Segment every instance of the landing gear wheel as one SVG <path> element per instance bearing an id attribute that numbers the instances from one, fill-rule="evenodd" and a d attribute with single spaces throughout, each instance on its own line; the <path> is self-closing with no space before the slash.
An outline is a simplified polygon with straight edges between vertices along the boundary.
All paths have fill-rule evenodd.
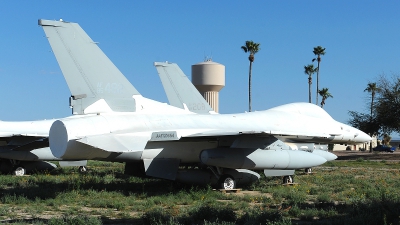
<path id="1" fill-rule="evenodd" d="M 231 190 L 236 188 L 236 182 L 232 176 L 228 175 L 222 175 L 219 180 L 218 182 L 218 186 L 222 189 L 227 190 Z"/>
<path id="2" fill-rule="evenodd" d="M 305 171 L 305 173 L 310 174 L 312 173 L 312 168 L 306 168 Z"/>
<path id="3" fill-rule="evenodd" d="M 21 167 L 17 167 L 13 172 L 15 176 L 22 176 L 26 174 L 26 172 L 25 168 Z"/>
<path id="4" fill-rule="evenodd" d="M 87 168 L 84 166 L 80 166 L 78 169 L 80 173 L 86 173 L 87 172 Z"/>
<path id="5" fill-rule="evenodd" d="M 290 175 L 288 176 L 284 176 L 283 179 L 283 184 L 292 184 L 293 182 L 294 181 L 292 176 Z"/>

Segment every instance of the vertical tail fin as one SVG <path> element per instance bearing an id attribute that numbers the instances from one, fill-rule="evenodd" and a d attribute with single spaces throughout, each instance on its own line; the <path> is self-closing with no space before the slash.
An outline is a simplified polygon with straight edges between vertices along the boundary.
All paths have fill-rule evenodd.
<path id="1" fill-rule="evenodd" d="M 169 101 L 170 105 L 180 108 L 185 109 L 185 105 L 190 111 L 201 114 L 215 113 L 214 111 L 208 103 L 190 81 L 176 63 L 155 62 L 154 64 L 157 70 L 166 94 Z"/>
<path id="2" fill-rule="evenodd" d="M 73 23 L 61 21 L 39 20 L 39 25 L 43 27 L 50 44 L 58 62 L 72 95 L 70 100 L 70 104 L 73 109 L 73 114 L 82 114 L 104 112 L 114 111 L 115 112 L 132 112 L 136 111 L 134 95 L 141 95 L 135 88 L 101 50 L 98 46 L 77 23 Z"/>

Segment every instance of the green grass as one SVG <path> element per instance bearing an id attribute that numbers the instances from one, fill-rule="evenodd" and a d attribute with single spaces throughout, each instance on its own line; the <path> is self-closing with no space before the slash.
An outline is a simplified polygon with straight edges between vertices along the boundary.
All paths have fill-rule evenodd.
<path id="1" fill-rule="evenodd" d="M 363 167 L 373 168 L 384 169 L 400 169 L 400 163 L 396 161 L 374 160 L 366 160 L 362 158 L 358 158 L 358 159 L 353 161 L 341 160 L 331 161 L 326 163 L 321 166 L 326 167 L 356 167 L 354 168 Z"/>
<path id="2" fill-rule="evenodd" d="M 21 177 L 0 174 L 0 221 L 4 223 L 27 224 L 100 224 L 104 223 L 123 224 L 292 224 L 301 221 L 305 223 L 324 224 L 399 224 L 400 204 L 400 163 L 362 160 L 334 161 L 313 169 L 314 173 L 309 176 L 302 171 L 296 171 L 295 181 L 299 185 L 281 186 L 281 178 L 264 178 L 242 190 L 255 191 L 250 194 L 224 194 L 207 187 L 202 187 L 179 184 L 169 181 L 154 179 L 143 179 L 123 175 L 123 163 L 116 163 L 89 161 L 89 170 L 87 174 L 79 174 L 76 168 L 58 169 L 49 173 L 39 173 Z"/>

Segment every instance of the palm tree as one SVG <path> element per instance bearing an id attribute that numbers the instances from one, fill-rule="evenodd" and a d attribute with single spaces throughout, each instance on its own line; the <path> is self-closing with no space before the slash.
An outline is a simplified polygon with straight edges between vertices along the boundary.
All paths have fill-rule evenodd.
<path id="1" fill-rule="evenodd" d="M 368 85 L 364 92 L 367 91 L 370 93 L 371 93 L 371 97 L 370 114 L 370 123 L 372 123 L 373 113 L 373 109 L 374 101 L 376 93 L 380 91 L 381 89 L 375 84 L 377 83 L 368 83 Z M 370 152 L 372 152 L 372 142 L 370 142 Z M 371 136 L 374 134 L 370 133 Z"/>
<path id="2" fill-rule="evenodd" d="M 377 87 L 376 83 L 368 83 L 368 85 L 366 89 L 365 88 L 364 92 L 367 91 L 371 93 L 371 97 L 370 114 L 370 118 L 372 119 L 374 99 L 377 92 L 379 92 L 381 89 L 378 87 Z"/>
<path id="3" fill-rule="evenodd" d="M 320 46 L 316 46 L 318 47 L 314 47 L 313 53 L 318 57 L 312 60 L 313 63 L 316 59 L 318 64 L 317 67 L 317 88 L 316 103 L 318 106 L 318 100 L 319 84 L 319 73 L 321 57 L 319 56 L 324 55 L 325 55 L 325 49 L 327 49 Z"/>
<path id="4" fill-rule="evenodd" d="M 321 107 L 322 109 L 325 104 L 325 100 L 330 97 L 333 98 L 333 96 L 328 92 L 328 88 L 324 88 L 320 90 L 319 89 L 318 94 L 321 95 L 322 99 L 321 103 Z"/>
<path id="5" fill-rule="evenodd" d="M 312 79 L 312 75 L 316 72 L 317 68 L 316 67 L 315 69 L 313 64 L 308 64 L 310 65 L 304 66 L 304 73 L 308 75 L 309 92 L 309 103 L 311 103 L 311 89 Z"/>
<path id="6" fill-rule="evenodd" d="M 244 46 L 241 46 L 241 47 L 245 53 L 249 52 L 250 54 L 248 58 L 250 62 L 249 71 L 249 112 L 251 112 L 251 84 L 252 68 L 252 64 L 254 61 L 254 56 L 260 49 L 260 44 L 252 41 L 246 41 Z"/>

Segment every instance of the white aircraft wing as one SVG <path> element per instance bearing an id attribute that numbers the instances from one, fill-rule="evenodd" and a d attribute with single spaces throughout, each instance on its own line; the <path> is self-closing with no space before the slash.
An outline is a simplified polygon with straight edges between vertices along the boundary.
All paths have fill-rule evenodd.
<path id="1" fill-rule="evenodd" d="M 213 137 L 232 135 L 242 135 L 246 134 L 255 135 L 261 136 L 259 135 L 271 136 L 269 135 L 280 136 L 294 136 L 315 137 L 324 138 L 328 138 L 331 136 L 328 134 L 319 133 L 301 132 L 293 132 L 273 131 L 219 131 L 211 130 L 213 131 L 208 131 L 199 133 L 191 134 L 183 137 Z"/>
<path id="2" fill-rule="evenodd" d="M 40 121 L 32 121 L 16 122 L 0 121 L 0 139 L 3 143 L 2 149 L 25 151 L 33 150 L 36 148 L 49 147 L 48 138 L 48 132 L 53 120 L 44 120 Z"/>
<path id="3" fill-rule="evenodd" d="M 0 132 L 0 137 L 11 137 L 15 135 L 13 132 Z"/>

